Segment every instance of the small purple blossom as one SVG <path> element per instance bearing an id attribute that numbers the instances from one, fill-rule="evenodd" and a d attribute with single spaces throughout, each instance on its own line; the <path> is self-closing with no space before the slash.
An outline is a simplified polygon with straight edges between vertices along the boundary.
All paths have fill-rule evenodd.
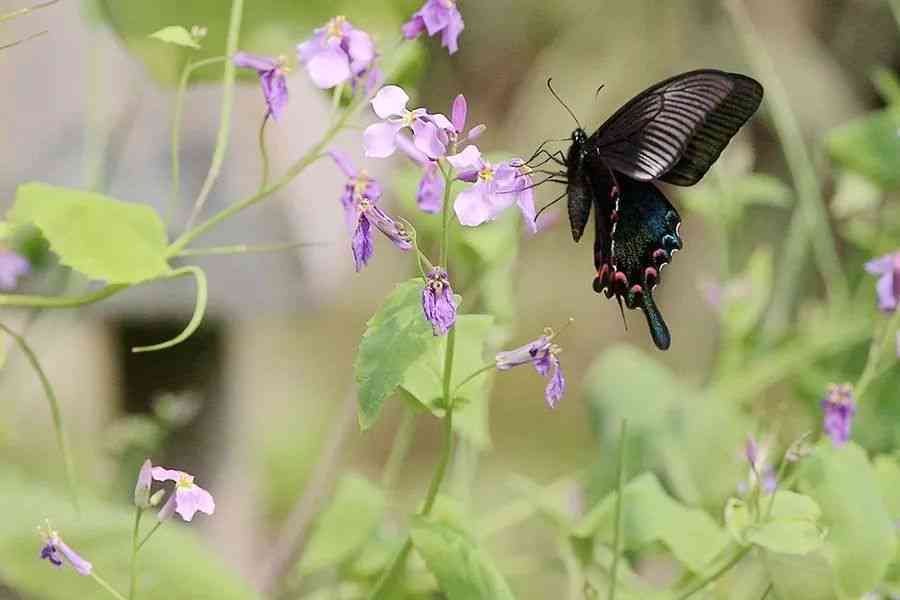
<path id="1" fill-rule="evenodd" d="M 420 10 L 416 12 L 408 22 L 403 25 L 402 30 L 406 39 L 414 39 L 426 31 L 429 37 L 442 32 L 442 46 L 448 49 L 449 54 L 455 53 L 458 49 L 458 38 L 464 28 L 464 22 L 454 0 L 427 0 Z"/>
<path id="2" fill-rule="evenodd" d="M 0 250 L 0 291 L 12 291 L 17 287 L 18 279 L 30 273 L 30 265 L 27 259 L 21 255 L 11 250 Z"/>
<path id="3" fill-rule="evenodd" d="M 434 336 L 438 336 L 446 334 L 454 324 L 456 319 L 456 309 L 447 271 L 439 267 L 434 267 L 427 275 L 427 280 L 422 292 L 422 304 L 425 317 L 432 324 Z"/>
<path id="4" fill-rule="evenodd" d="M 134 502 L 137 507 L 142 508 L 148 508 L 150 505 L 150 493 L 152 482 L 152 462 L 147 458 L 140 469 L 134 492 Z"/>
<path id="5" fill-rule="evenodd" d="M 215 503 L 211 493 L 195 484 L 193 476 L 182 471 L 166 469 L 162 467 L 152 467 L 152 478 L 157 481 L 175 481 L 174 491 L 158 514 L 158 519 L 162 521 L 170 517 L 173 512 L 177 512 L 185 521 L 191 521 L 197 511 L 211 515 L 215 512 Z"/>
<path id="6" fill-rule="evenodd" d="M 494 219 L 507 208 L 517 203 L 528 229 L 532 233 L 536 232 L 533 184 L 530 174 L 530 168 L 517 158 L 495 165 L 485 161 L 477 147 L 471 145 L 457 155 L 448 157 L 448 160 L 458 172 L 458 179 L 475 184 L 458 195 L 454 204 L 454 209 L 461 224 L 468 226 L 476 226 Z"/>
<path id="7" fill-rule="evenodd" d="M 418 108 L 411 111 L 407 108 L 410 96 L 401 88 L 393 85 L 382 87 L 371 101 L 372 108 L 382 121 L 368 126 L 364 132 L 364 142 L 366 157 L 385 158 L 392 155 L 396 150 L 398 134 L 405 128 L 419 127 L 423 125 L 427 116 L 427 111 L 423 108 Z M 426 154 L 425 150 L 421 151 Z"/>
<path id="8" fill-rule="evenodd" d="M 847 384 L 830 386 L 825 397 L 820 403 L 823 410 L 823 430 L 830 439 L 835 447 L 839 447 L 843 445 L 849 440 L 852 421 L 856 411 L 855 401 L 851 386 Z"/>
<path id="9" fill-rule="evenodd" d="M 357 170 L 347 156 L 342 151 L 332 150 L 328 153 L 348 179 L 341 198 L 341 203 L 345 213 L 345 219 L 351 232 L 351 246 L 356 272 L 360 271 L 372 257 L 374 250 L 371 227 L 373 225 L 387 237 L 395 246 L 404 251 L 410 250 L 412 246 L 408 233 L 403 225 L 398 223 L 383 211 L 377 204 L 382 192 L 381 186 L 363 170 Z"/>
<path id="10" fill-rule="evenodd" d="M 443 206 L 443 198 L 446 184 L 437 161 L 430 159 L 417 149 L 413 143 L 405 136 L 400 135 L 396 137 L 396 145 L 415 162 L 421 166 L 422 174 L 417 188 L 416 199 L 419 209 L 426 213 L 435 214 L 440 212 Z"/>
<path id="11" fill-rule="evenodd" d="M 285 75 L 287 71 L 284 57 L 272 58 L 255 55 L 243 52 L 237 52 L 232 59 L 236 67 L 255 69 L 259 76 L 263 94 L 269 110 L 269 114 L 277 121 L 288 101 L 288 93 Z"/>
<path id="12" fill-rule="evenodd" d="M 451 107 L 451 119 L 447 119 L 443 114 L 429 114 L 413 123 L 416 147 L 429 158 L 433 160 L 444 157 L 449 153 L 456 153 L 462 141 L 475 141 L 487 128 L 483 123 L 472 128 L 466 135 L 465 129 L 468 113 L 467 100 L 463 94 L 459 94 L 454 100 Z"/>
<path id="13" fill-rule="evenodd" d="M 865 268 L 868 273 L 879 276 L 876 286 L 879 309 L 884 312 L 893 312 L 897 307 L 900 296 L 900 250 L 865 263 Z"/>
<path id="14" fill-rule="evenodd" d="M 770 494 L 774 492 L 777 486 L 777 478 L 774 468 L 768 462 L 768 457 L 771 451 L 772 439 L 765 439 L 761 445 L 753 436 L 747 436 L 743 452 L 743 457 L 749 465 L 750 469 L 747 481 L 738 483 L 738 490 L 741 495 L 745 495 L 759 483 L 764 494 Z"/>
<path id="15" fill-rule="evenodd" d="M 51 529 L 48 523 L 46 530 L 41 530 L 41 534 L 45 545 L 41 548 L 40 559 L 47 560 L 54 566 L 58 568 L 62 567 L 64 563 L 63 558 L 81 575 L 88 576 L 92 574 L 92 564 L 88 561 L 84 559 L 73 550 L 62 540 L 57 531 Z"/>
<path id="16" fill-rule="evenodd" d="M 381 83 L 382 75 L 375 62 L 378 55 L 373 40 L 369 34 L 353 27 L 344 15 L 332 18 L 325 26 L 315 30 L 313 38 L 297 46 L 298 58 L 305 66 L 314 84 L 321 89 L 329 89 L 351 80 L 354 86 L 359 81 L 366 78 L 367 88 L 372 89 Z"/>
<path id="17" fill-rule="evenodd" d="M 527 344 L 513 350 L 497 353 L 495 357 L 496 368 L 501 371 L 508 370 L 514 367 L 531 363 L 541 377 L 549 378 L 545 391 L 545 398 L 550 408 L 555 408 L 565 391 L 565 381 L 558 356 L 561 351 L 560 347 L 552 343 L 555 334 L 552 329 L 547 328 L 542 336 Z"/>

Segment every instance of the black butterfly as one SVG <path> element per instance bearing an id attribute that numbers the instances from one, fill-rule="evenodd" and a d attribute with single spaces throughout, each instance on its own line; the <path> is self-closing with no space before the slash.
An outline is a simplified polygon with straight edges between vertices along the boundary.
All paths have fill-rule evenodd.
<path id="1" fill-rule="evenodd" d="M 567 185 L 568 209 L 573 238 L 577 242 L 582 237 L 593 204 L 595 211 L 594 259 L 597 275 L 593 282 L 593 290 L 610 298 L 614 295 L 630 309 L 641 308 L 645 315 L 653 341 L 660 350 L 668 349 L 671 339 L 667 326 L 653 299 L 652 292 L 659 280 L 661 269 L 683 245 L 678 231 L 681 220 L 676 210 L 653 182 L 657 180 L 681 186 L 691 186 L 701 179 L 737 131 L 756 111 L 763 97 L 763 88 L 757 81 L 744 75 L 706 69 L 681 74 L 656 84 L 639 94 L 622 107 L 589 137 L 580 124 L 571 136 L 572 144 L 566 156 L 539 149 L 532 160 L 542 153 L 565 167 L 565 180 L 560 172 L 547 179 Z"/>

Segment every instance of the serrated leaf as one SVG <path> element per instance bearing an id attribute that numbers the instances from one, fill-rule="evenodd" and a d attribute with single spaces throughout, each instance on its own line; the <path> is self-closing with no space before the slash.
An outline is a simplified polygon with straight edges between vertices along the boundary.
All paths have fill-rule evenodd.
<path id="1" fill-rule="evenodd" d="M 92 279 L 103 280 L 111 284 L 131 284 L 159 277 L 172 271 L 166 260 L 167 242 L 165 228 L 157 213 L 147 205 L 123 202 L 98 194 L 39 183 L 29 183 L 19 186 L 13 207 L 7 217 L 15 224 L 32 224 L 40 230 L 62 263 Z"/>
<path id="2" fill-rule="evenodd" d="M 863 449 L 851 442 L 839 448 L 824 444 L 801 463 L 799 487 L 817 502 L 822 511 L 822 524 L 830 530 L 822 553 L 833 566 L 836 589 L 842 596 L 859 597 L 875 588 L 884 575 L 890 561 L 895 554 L 897 546 L 894 524 L 881 497 L 876 475 Z"/>
<path id="3" fill-rule="evenodd" d="M 403 376 L 402 388 L 429 410 L 438 415 L 443 414 L 443 386 L 442 375 L 447 341 L 443 338 L 433 338 L 429 343 L 427 349 L 409 368 Z M 488 426 L 488 401 L 493 373 L 485 372 L 463 385 L 454 398 L 457 407 L 454 412 L 454 427 L 477 447 L 483 449 L 490 445 Z M 461 315 L 456 322 L 456 337 L 450 390 L 455 390 L 460 383 L 487 363 L 484 353 L 485 343 L 494 323 L 494 318 L 489 315 Z"/>
<path id="4" fill-rule="evenodd" d="M 202 48 L 197 41 L 185 27 L 179 26 L 167 26 L 149 35 L 148 37 L 159 40 L 163 42 L 196 49 Z"/>
<path id="5" fill-rule="evenodd" d="M 380 523 L 386 507 L 386 498 L 383 490 L 362 476 L 350 473 L 343 476 L 338 483 L 332 500 L 318 518 L 307 547 L 299 566 L 301 573 L 305 575 L 324 568 L 335 567 L 354 557 L 372 537 Z"/>
<path id="6" fill-rule="evenodd" d="M 433 343 L 433 332 L 423 313 L 421 302 L 423 280 L 416 278 L 399 284 L 388 296 L 381 308 L 367 323 L 367 329 L 361 341 L 355 362 L 355 375 L 359 388 L 359 423 L 364 430 L 370 427 L 376 422 L 385 399 L 394 392 L 403 380 L 403 376 L 407 371 Z"/>
<path id="7" fill-rule="evenodd" d="M 414 517 L 411 529 L 411 537 L 415 548 L 425 561 L 429 569 L 435 576 L 442 591 L 449 600 L 512 600 L 514 596 L 502 576 L 489 559 L 469 538 L 456 529 L 443 524 L 430 522 L 420 517 Z"/>
<path id="8" fill-rule="evenodd" d="M 676 501 L 664 491 L 656 476 L 651 473 L 645 473 L 630 481 L 623 489 L 622 516 L 624 548 L 628 550 L 637 550 L 653 542 L 660 542 L 668 548 L 677 560 L 694 572 L 701 572 L 724 548 L 728 542 L 727 536 L 704 511 L 687 507 Z M 610 545 L 613 540 L 616 492 L 612 492 L 578 522 L 573 529 L 573 534 L 578 537 L 594 537 Z"/>
<path id="9" fill-rule="evenodd" d="M 892 190 L 900 187 L 900 108 L 894 107 L 870 113 L 835 129 L 829 133 L 826 139 L 826 146 L 832 158 L 848 169 L 866 176 L 886 190 Z"/>

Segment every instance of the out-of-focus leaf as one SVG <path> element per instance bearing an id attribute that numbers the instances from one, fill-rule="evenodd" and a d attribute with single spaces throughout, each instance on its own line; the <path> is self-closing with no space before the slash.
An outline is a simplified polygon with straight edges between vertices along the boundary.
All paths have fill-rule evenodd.
<path id="1" fill-rule="evenodd" d="M 778 554 L 773 552 L 763 551 L 764 562 L 773 586 L 773 590 L 779 599 L 786 600 L 838 600 L 833 585 L 834 576 L 830 564 L 820 551 L 802 556 L 798 555 Z"/>
<path id="2" fill-rule="evenodd" d="M 736 541 L 743 545 L 747 545 L 746 532 L 753 523 L 752 517 L 749 507 L 745 501 L 741 499 L 732 497 L 726 503 L 724 511 L 724 519 L 726 527 Z"/>
<path id="3" fill-rule="evenodd" d="M 886 103 L 894 105 L 900 105 L 900 79 L 894 71 L 883 67 L 878 67 L 873 71 L 872 80 L 882 98 Z"/>
<path id="4" fill-rule="evenodd" d="M 791 189 L 782 181 L 774 176 L 757 173 L 753 173 L 735 178 L 729 182 L 729 194 L 732 200 L 736 201 L 741 206 L 749 206 L 753 205 L 764 206 L 787 207 L 791 205 Z"/>
<path id="5" fill-rule="evenodd" d="M 867 213 L 871 213 L 877 209 L 881 201 L 882 191 L 868 179 L 853 172 L 848 171 L 843 173 L 838 177 L 834 194 L 831 204 L 831 211 L 837 219 L 850 219 Z"/>
<path id="6" fill-rule="evenodd" d="M 443 414 L 442 376 L 446 347 L 446 336 L 432 338 L 427 344 L 427 348 L 403 375 L 402 386 L 410 395 L 435 414 Z M 454 411 L 454 428 L 479 448 L 483 449 L 490 445 L 488 425 L 488 402 L 493 374 L 489 371 L 476 377 L 461 387 L 453 401 L 458 404 Z M 495 319 L 488 315 L 461 315 L 456 322 L 456 336 L 451 383 L 451 392 L 470 375 L 484 366 L 488 362 L 484 356 L 485 344 Z"/>
<path id="7" fill-rule="evenodd" d="M 299 567 L 302 574 L 308 574 L 321 569 L 338 566 L 358 553 L 371 538 L 381 521 L 386 505 L 386 498 L 383 490 L 361 476 L 351 473 L 343 476 L 337 485 L 334 497 L 318 519 Z"/>
<path id="8" fill-rule="evenodd" d="M 185 47 L 197 49 L 201 47 L 187 29 L 181 26 L 167 26 L 149 35 L 149 37 L 163 42 Z"/>
<path id="9" fill-rule="evenodd" d="M 41 541 L 34 530 L 48 518 L 67 544 L 92 563 L 95 571 L 120 591 L 127 591 L 131 542 L 130 533 L 133 521 L 133 507 L 105 502 L 86 495 L 87 487 L 82 487 L 80 516 L 75 514 L 65 493 L 7 468 L 0 471 L 0 511 L 4 516 L 0 521 L 0 555 L 4 582 L 28 597 L 46 600 L 107 600 L 110 596 L 90 578 L 81 576 L 68 567 L 57 570 L 38 558 Z M 225 565 L 208 550 L 189 529 L 170 524 L 163 527 L 141 550 L 139 593 L 141 598 L 189 598 L 199 600 L 248 600 L 258 598 L 249 585 L 238 577 L 235 570 Z"/>
<path id="10" fill-rule="evenodd" d="M 762 523 L 750 526 L 745 533 L 747 541 L 779 554 L 807 554 L 821 547 L 826 533 L 818 524 L 821 513 L 820 508 L 811 497 L 785 490 L 776 493 L 771 514 L 763 519 Z M 770 498 L 762 501 L 761 506 L 765 514 Z"/>
<path id="11" fill-rule="evenodd" d="M 664 491 L 657 478 L 646 472 L 625 485 L 622 506 L 622 519 L 624 546 L 625 550 L 637 550 L 652 542 L 660 542 L 666 546 L 677 560 L 694 572 L 700 572 L 724 549 L 728 542 L 727 534 L 717 526 L 714 520 L 702 510 L 689 508 L 676 501 Z M 573 529 L 573 534 L 578 537 L 595 537 L 608 545 L 613 541 L 616 493 L 612 492 L 577 523 Z"/>
<path id="12" fill-rule="evenodd" d="M 167 239 L 164 225 L 156 212 L 147 205 L 122 202 L 97 194 L 39 183 L 27 183 L 18 187 L 14 206 L 7 217 L 16 224 L 32 224 L 40 230 L 62 263 L 93 279 L 103 280 L 113 284 L 131 284 L 155 278 L 170 273 L 171 269 L 166 260 Z"/>
<path id="13" fill-rule="evenodd" d="M 774 281 L 774 264 L 772 251 L 766 247 L 760 247 L 755 250 L 748 260 L 745 271 L 741 276 L 736 288 L 730 288 L 729 293 L 724 294 L 722 323 L 729 335 L 735 338 L 743 338 L 753 331 L 763 314 L 769 302 Z"/>
<path id="14" fill-rule="evenodd" d="M 834 448 L 827 444 L 820 445 L 815 452 L 801 463 L 799 483 L 800 488 L 817 502 L 822 511 L 822 524 L 830 530 L 823 553 L 833 566 L 835 586 L 839 593 L 847 596 L 858 597 L 874 589 L 884 575 L 890 561 L 895 554 L 897 542 L 894 524 L 882 499 L 875 470 L 868 461 L 865 451 L 851 441 L 842 447 Z"/>
<path id="15" fill-rule="evenodd" d="M 0 240 L 4 240 L 8 238 L 12 234 L 13 228 L 12 224 L 5 221 L 0 221 Z"/>
<path id="16" fill-rule="evenodd" d="M 900 123 L 900 108 L 894 107 L 868 114 L 837 128 L 829 133 L 826 139 L 826 146 L 832 158 L 846 168 L 866 176 L 886 190 L 892 190 L 900 187 Z"/>
<path id="17" fill-rule="evenodd" d="M 875 474 L 884 504 L 888 511 L 890 516 L 896 523 L 900 523 L 900 461 L 896 455 L 883 455 L 875 458 L 874 463 Z"/>
<path id="18" fill-rule="evenodd" d="M 369 321 L 358 351 L 355 363 L 356 380 L 359 386 L 359 421 L 362 428 L 367 429 L 375 423 L 385 400 L 401 383 L 406 372 L 429 348 L 433 341 L 432 328 L 423 315 L 421 301 L 423 283 L 421 279 L 415 278 L 399 284 L 389 295 L 380 309 Z"/>
<path id="19" fill-rule="evenodd" d="M 416 517 L 413 521 L 411 529 L 411 536 L 415 548 L 425 561 L 429 569 L 436 576 L 440 588 L 447 596 L 448 600 L 512 600 L 514 596 L 502 576 L 485 554 L 475 545 L 473 541 L 455 528 Z"/>
<path id="20" fill-rule="evenodd" d="M 686 190 L 683 194 L 687 206 L 691 210 L 729 226 L 736 224 L 741 218 L 745 210 L 753 206 L 788 207 L 791 202 L 791 189 L 780 180 L 770 175 L 751 173 L 722 178 L 704 183 L 694 189 Z"/>

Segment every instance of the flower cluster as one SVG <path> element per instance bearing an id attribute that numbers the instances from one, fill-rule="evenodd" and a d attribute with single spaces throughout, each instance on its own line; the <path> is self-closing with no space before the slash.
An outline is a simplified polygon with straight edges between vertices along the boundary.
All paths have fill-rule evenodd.
<path id="1" fill-rule="evenodd" d="M 821 402 L 821 407 L 823 411 L 823 430 L 830 439 L 835 447 L 839 447 L 849 441 L 852 421 L 856 411 L 855 400 L 851 386 L 847 384 L 830 386 L 825 397 Z"/>
<path id="2" fill-rule="evenodd" d="M 532 364 L 539 375 L 549 380 L 545 389 L 545 398 L 549 408 L 555 408 L 565 391 L 565 381 L 558 356 L 562 349 L 552 341 L 557 334 L 550 328 L 546 328 L 543 335 L 531 342 L 513 350 L 497 353 L 495 357 L 496 368 L 502 371 L 526 364 Z"/>
<path id="3" fill-rule="evenodd" d="M 458 38 L 464 28 L 464 23 L 461 15 L 456 5 L 456 0 L 427 0 L 421 9 L 415 13 L 412 17 L 403 27 L 403 34 L 408 39 L 413 39 L 425 32 L 430 36 L 434 36 L 441 32 L 442 45 L 452 54 L 458 50 Z"/>

